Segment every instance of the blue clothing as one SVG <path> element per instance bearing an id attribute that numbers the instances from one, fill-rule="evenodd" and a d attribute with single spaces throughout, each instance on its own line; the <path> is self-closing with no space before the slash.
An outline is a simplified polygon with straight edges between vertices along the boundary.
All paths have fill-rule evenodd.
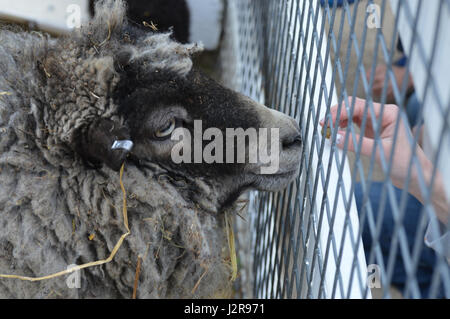
<path id="1" fill-rule="evenodd" d="M 421 104 L 417 96 L 416 92 L 414 92 L 407 98 L 405 107 L 409 122 L 410 126 L 414 127 L 419 124 L 418 117 L 421 106 Z M 404 53 L 403 45 L 399 37 L 397 44 L 397 50 L 403 54 L 401 58 L 394 63 L 395 66 L 400 67 L 405 67 L 408 61 L 408 57 Z"/>
<path id="2" fill-rule="evenodd" d="M 423 124 L 419 122 L 419 114 L 421 106 L 421 104 L 419 100 L 418 101 L 417 93 L 413 92 L 409 97 L 406 103 L 406 111 L 409 123 L 411 127 L 414 127 L 421 124 Z"/>
<path id="3" fill-rule="evenodd" d="M 335 1 L 337 2 L 337 7 L 340 7 L 344 4 L 344 0 L 332 0 L 328 0 L 328 3 L 330 7 L 332 7 L 334 2 Z M 325 6 L 326 0 L 320 0 L 321 5 L 324 6 Z M 351 4 L 355 2 L 355 0 L 347 0 L 348 3 Z"/>
<path id="4" fill-rule="evenodd" d="M 419 260 L 416 275 L 422 298 L 428 298 L 434 269 L 436 262 L 436 256 L 434 250 L 428 247 L 424 243 Z M 408 194 L 407 203 L 403 223 L 407 238 L 410 253 L 412 254 L 415 242 L 417 230 L 422 211 L 422 204 L 414 197 Z M 379 238 L 379 244 L 382 252 L 384 265 L 387 266 L 395 224 L 389 200 L 387 199 L 384 211 L 381 230 Z M 407 277 L 402 256 L 398 246 L 397 251 L 392 279 L 392 284 L 402 291 L 405 289 Z M 372 182 L 370 189 L 369 200 L 371 204 L 375 222 L 376 224 L 383 186 L 383 183 L 377 182 Z M 363 227 L 362 239 L 366 257 L 368 263 L 372 246 L 372 237 L 366 215 L 366 220 Z M 355 199 L 359 214 L 362 212 L 363 196 L 364 195 L 361 184 L 357 183 L 355 189 Z M 402 190 L 395 187 L 396 201 L 401 202 Z M 442 286 L 436 298 L 446 298 Z M 420 234 L 420 238 L 424 238 L 425 230 Z M 374 263 L 378 263 L 375 259 Z"/>
<path id="5" fill-rule="evenodd" d="M 404 56 L 398 59 L 394 64 L 395 66 L 402 67 L 406 67 L 406 66 L 408 59 L 406 55 L 404 55 Z"/>

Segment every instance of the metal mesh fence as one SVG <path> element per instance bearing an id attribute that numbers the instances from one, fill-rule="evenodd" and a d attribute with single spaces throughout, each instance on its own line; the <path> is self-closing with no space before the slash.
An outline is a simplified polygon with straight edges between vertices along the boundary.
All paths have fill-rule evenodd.
<path id="1" fill-rule="evenodd" d="M 450 86 L 448 81 L 450 48 L 450 2 L 446 0 L 336 1 L 302 0 L 228 0 L 225 41 L 223 48 L 224 81 L 257 101 L 295 117 L 300 124 L 304 145 L 301 155 L 301 173 L 294 183 L 281 193 L 251 193 L 249 219 L 245 224 L 248 232 L 241 231 L 240 245 L 250 247 L 253 256 L 241 257 L 242 276 L 253 286 L 243 296 L 262 298 L 348 298 L 393 297 L 396 290 L 405 298 L 450 298 L 450 287 L 448 222 L 450 190 L 450 169 L 445 161 L 450 158 Z M 242 240 L 242 232 L 251 237 Z M 325 129 L 320 125 L 323 118 Z"/>

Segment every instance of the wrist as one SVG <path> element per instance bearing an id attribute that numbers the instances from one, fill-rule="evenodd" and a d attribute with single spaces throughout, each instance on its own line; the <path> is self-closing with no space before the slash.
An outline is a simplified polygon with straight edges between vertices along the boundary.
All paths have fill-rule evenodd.
<path id="1" fill-rule="evenodd" d="M 427 188 L 432 187 L 431 202 L 435 210 L 437 217 L 442 223 L 447 224 L 449 216 L 449 211 L 450 207 L 446 197 L 445 192 L 443 181 L 439 171 L 436 172 L 436 176 L 434 178 L 434 183 L 431 185 L 433 174 L 434 167 L 431 161 L 427 158 L 423 152 L 420 152 L 419 158 L 419 162 L 422 169 L 424 180 Z M 415 197 L 423 204 L 425 204 L 425 199 L 420 189 L 417 172 L 413 174 L 415 180 L 411 184 L 412 187 L 410 193 Z"/>

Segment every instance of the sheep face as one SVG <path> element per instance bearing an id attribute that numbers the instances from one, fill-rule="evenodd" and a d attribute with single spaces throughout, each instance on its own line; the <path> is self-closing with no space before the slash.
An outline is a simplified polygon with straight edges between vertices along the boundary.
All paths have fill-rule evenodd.
<path id="1" fill-rule="evenodd" d="M 206 76 L 195 70 L 190 71 L 184 76 L 163 69 L 147 70 L 140 62 L 120 66 L 122 70 L 121 80 L 115 93 L 116 102 L 120 107 L 120 112 L 126 120 L 134 146 L 130 157 L 142 162 L 150 161 L 158 164 L 177 174 L 214 179 L 218 181 L 230 181 L 234 188 L 231 193 L 236 194 L 247 188 L 255 188 L 265 190 L 278 190 L 284 187 L 297 175 L 299 167 L 300 135 L 298 124 L 291 118 L 281 113 L 265 107 L 240 94 L 225 88 Z M 230 130 L 240 130 L 244 132 L 255 132 L 257 147 L 253 151 L 260 155 L 261 148 L 267 147 L 268 154 L 276 152 L 277 163 L 268 163 L 260 159 L 251 162 L 250 134 L 245 135 L 245 139 L 240 140 L 236 137 L 230 147 Z M 190 143 L 183 148 L 183 152 L 191 152 L 181 163 L 174 160 L 174 148 L 181 144 Z M 207 147 L 211 147 L 212 139 L 215 147 L 213 154 L 220 153 L 212 162 L 203 157 Z M 186 137 L 174 139 L 174 133 L 182 127 L 190 137 L 186 142 Z M 264 169 L 272 164 L 273 168 L 272 172 L 264 173 Z M 209 131 L 215 133 L 205 139 L 204 133 Z M 266 129 L 267 136 L 261 136 L 261 129 Z M 244 152 L 243 160 L 239 161 L 240 152 Z M 273 129 L 278 136 L 270 136 Z M 273 140 L 277 145 L 267 146 Z M 244 143 L 245 147 L 241 149 L 239 143 Z"/>
<path id="2" fill-rule="evenodd" d="M 195 44 L 183 45 L 172 40 L 170 33 L 150 33 L 108 18 L 106 11 L 98 15 L 92 26 L 83 35 L 89 39 L 88 48 L 92 42 L 91 35 L 106 34 L 108 40 L 100 53 L 108 63 L 111 59 L 114 71 L 102 72 L 110 76 L 101 76 L 102 82 L 106 79 L 108 91 L 120 122 L 113 122 L 103 119 L 97 120 L 79 130 L 76 149 L 86 162 L 97 166 L 103 163 L 118 171 L 126 156 L 137 165 L 157 164 L 171 174 L 190 179 L 202 179 L 216 185 L 213 192 L 218 192 L 221 204 L 232 202 L 243 191 L 252 188 L 261 190 L 276 191 L 282 189 L 298 174 L 300 158 L 300 130 L 298 124 L 290 117 L 261 105 L 242 95 L 226 88 L 192 68 L 191 55 L 201 49 Z M 134 146 L 132 150 L 111 149 L 114 140 L 131 140 Z M 182 161 L 174 160 L 174 149 L 181 149 L 178 153 Z M 207 152 L 214 160 L 204 158 Z"/>

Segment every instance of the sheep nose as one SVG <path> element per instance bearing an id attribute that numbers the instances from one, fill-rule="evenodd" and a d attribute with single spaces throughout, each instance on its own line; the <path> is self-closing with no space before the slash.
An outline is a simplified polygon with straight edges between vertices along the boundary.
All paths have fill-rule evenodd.
<path id="1" fill-rule="evenodd" d="M 300 147 L 302 144 L 302 139 L 299 125 L 298 124 L 294 119 L 290 118 L 289 129 L 285 130 L 283 136 L 281 136 L 281 141 L 283 149 L 287 149 L 295 147 Z"/>
<path id="2" fill-rule="evenodd" d="M 296 134 L 298 135 L 293 135 L 289 136 L 282 140 L 282 143 L 283 149 L 286 149 L 298 146 L 299 148 L 302 144 L 302 139 L 300 134 Z"/>

